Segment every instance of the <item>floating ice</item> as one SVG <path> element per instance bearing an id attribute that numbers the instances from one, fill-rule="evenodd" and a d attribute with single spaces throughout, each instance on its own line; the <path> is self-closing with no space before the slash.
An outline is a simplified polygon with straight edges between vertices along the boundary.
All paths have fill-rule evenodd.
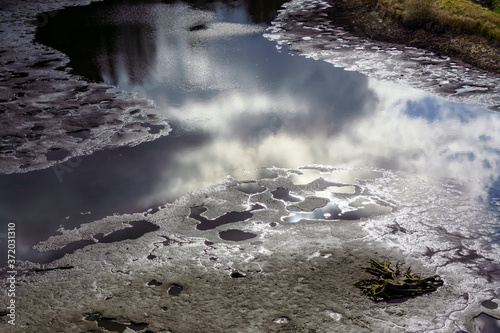
<path id="1" fill-rule="evenodd" d="M 89 321 L 80 319 L 92 312 L 121 323 L 145 323 L 151 331 L 192 331 L 202 322 L 206 332 L 219 332 L 232 325 L 236 331 L 267 331 L 275 323 L 290 325 L 300 330 L 375 332 L 471 331 L 485 325 L 495 325 L 500 317 L 499 295 L 500 246 L 494 240 L 499 216 L 468 196 L 467 190 L 452 180 L 427 179 L 380 169 L 342 169 L 325 166 L 311 166 L 295 170 L 272 168 L 279 177 L 257 180 L 251 183 L 267 190 L 248 193 L 238 190 L 244 182 L 229 178 L 227 183 L 200 190 L 154 212 L 111 217 L 71 230 L 64 230 L 39 245 L 38 250 L 59 249 L 74 241 L 92 239 L 99 234 L 112 234 L 129 226 L 133 221 L 144 220 L 160 227 L 136 239 L 130 238 L 115 242 L 90 244 L 47 265 L 20 263 L 18 299 L 37 299 L 41 302 L 26 303 L 19 311 L 19 325 L 28 325 L 35 332 L 50 324 L 55 331 L 71 325 L 78 331 L 88 330 Z M 425 275 L 439 274 L 445 282 L 435 293 L 407 299 L 397 303 L 374 303 L 362 295 L 354 285 L 365 274 L 363 269 L 372 257 L 399 262 Z M 318 191 L 325 192 L 336 183 L 328 179 L 344 179 L 360 193 L 331 193 L 329 198 L 364 205 L 385 203 L 392 210 L 358 220 L 305 220 L 294 223 L 275 223 L 300 204 L 303 212 L 322 207 L 315 198 Z M 242 212 L 262 203 L 266 207 L 252 211 L 253 216 L 233 222 L 238 228 L 259 236 L 258 246 L 246 240 L 228 242 L 218 237 L 227 227 L 221 225 L 209 230 L 197 230 L 197 218 L 190 217 L 192 207 L 204 207 L 207 218 L 214 219 L 232 212 Z M 272 192 L 285 188 L 300 195 L 302 202 L 286 201 L 275 197 Z M 308 171 L 308 176 L 316 173 L 317 178 L 305 184 L 295 184 L 292 179 Z M 173 285 L 183 286 L 177 297 L 167 297 Z M 153 288 L 147 282 L 162 281 Z"/>
<path id="2" fill-rule="evenodd" d="M 332 311 L 326 311 L 327 316 L 334 320 L 335 321 L 339 321 L 342 319 L 342 315 L 343 314 L 339 313 Z"/>
<path id="3" fill-rule="evenodd" d="M 0 51 L 1 57 L 0 80 L 2 84 L 0 91 L 0 172 L 5 174 L 30 171 L 45 168 L 98 150 L 126 145 L 132 146 L 167 135 L 170 130 L 168 123 L 155 113 L 156 107 L 153 102 L 131 93 L 113 91 L 112 86 L 88 82 L 77 76 L 69 74 L 67 55 L 33 42 L 36 27 L 46 24 L 58 11 L 47 12 L 58 9 L 63 5 L 83 5 L 91 2 L 82 0 L 33 2 L 29 1 L 2 1 L 2 9 L 0 13 Z M 29 23 L 41 12 L 46 12 L 33 23 Z"/>
<path id="4" fill-rule="evenodd" d="M 325 61 L 349 71 L 357 71 L 379 80 L 390 81 L 421 89 L 453 101 L 482 105 L 496 111 L 500 111 L 500 76 L 453 62 L 450 58 L 440 56 L 428 51 L 411 47 L 374 41 L 354 36 L 340 27 L 333 26 L 326 16 L 321 15 L 323 10 L 329 7 L 327 1 L 303 0 L 293 0 L 285 4 L 265 35 L 269 40 L 276 41 L 278 46 L 290 45 L 290 50 L 295 51 L 306 57 Z"/>

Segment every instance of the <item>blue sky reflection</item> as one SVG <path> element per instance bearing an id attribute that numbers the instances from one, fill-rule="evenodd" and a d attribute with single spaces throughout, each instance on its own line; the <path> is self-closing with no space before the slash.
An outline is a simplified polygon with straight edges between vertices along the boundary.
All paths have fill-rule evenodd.
<path id="1" fill-rule="evenodd" d="M 287 51 L 277 52 L 275 45 L 261 36 L 262 26 L 251 23 L 242 8 L 217 7 L 217 14 L 196 10 L 186 6 L 173 6 L 156 20 L 154 40 L 155 58 L 150 61 L 147 75 L 141 80 L 131 79 L 133 73 L 124 65 L 112 71 L 119 74 L 115 82 L 104 67 L 101 75 L 124 89 L 136 91 L 155 100 L 161 111 L 183 129 L 207 134 L 204 142 L 193 149 L 170 152 L 175 155 L 179 166 L 189 165 L 192 173 L 201 179 L 217 178 L 238 171 L 273 166 L 292 168 L 312 164 L 383 168 L 433 176 L 457 178 L 465 183 L 475 197 L 487 197 L 488 188 L 498 176 L 500 138 L 498 138 L 499 115 L 480 107 L 449 102 L 417 90 L 375 80 L 354 72 L 348 72 L 323 62 L 298 57 Z M 164 25 L 165 20 L 177 20 L 166 13 L 189 18 L 182 21 L 203 21 L 207 28 L 194 31 L 181 28 L 186 23 L 179 23 L 176 29 Z M 170 168 L 159 175 L 158 189 L 162 189 L 175 171 Z M 120 64 L 120 57 L 113 59 L 114 54 L 103 53 L 102 58 L 112 57 L 107 63 Z M 239 25 L 231 27 L 220 21 L 221 16 Z M 133 57 L 138 51 L 126 52 Z M 127 37 L 122 34 L 117 40 Z"/>

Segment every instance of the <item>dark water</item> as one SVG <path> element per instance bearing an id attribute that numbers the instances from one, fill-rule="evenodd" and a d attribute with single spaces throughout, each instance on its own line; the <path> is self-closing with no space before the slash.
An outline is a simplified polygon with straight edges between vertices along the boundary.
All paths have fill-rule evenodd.
<path id="1" fill-rule="evenodd" d="M 229 230 L 220 231 L 219 233 L 219 237 L 224 240 L 231 241 L 242 241 L 252 239 L 258 236 L 256 234 L 236 229 L 227 229 Z"/>
<path id="2" fill-rule="evenodd" d="M 159 107 L 158 112 L 169 118 L 173 131 L 167 137 L 137 146 L 101 151 L 86 157 L 76 158 L 54 168 L 22 174 L 0 176 L 0 223 L 17 222 L 19 260 L 29 257 L 29 247 L 53 234 L 60 225 L 69 228 L 113 214 L 139 212 L 171 201 L 194 190 L 223 181 L 226 175 L 251 179 L 270 176 L 263 168 L 272 166 L 291 168 L 312 164 L 393 169 L 417 174 L 456 178 L 465 184 L 473 198 L 490 204 L 492 209 L 499 208 L 500 118 L 498 114 L 476 106 L 452 103 L 419 91 L 376 81 L 358 73 L 345 71 L 329 64 L 297 56 L 285 50 L 280 51 L 262 35 L 283 1 L 187 1 L 182 2 L 138 1 L 107 1 L 86 6 L 61 10 L 37 35 L 37 40 L 70 55 L 72 72 L 93 81 L 102 81 L 153 99 Z M 285 198 L 288 193 L 277 193 Z"/>
<path id="3" fill-rule="evenodd" d="M 128 328 L 135 331 L 139 331 L 144 329 L 149 325 L 146 323 L 134 323 L 136 322 L 124 323 L 120 322 L 114 318 L 108 318 L 102 317 L 101 313 L 94 313 L 85 315 L 85 319 L 89 321 L 96 321 L 97 326 L 101 327 L 106 330 L 110 331 L 119 332 L 124 332 Z"/>
<path id="4" fill-rule="evenodd" d="M 247 220 L 254 215 L 250 212 L 257 210 L 264 209 L 265 207 L 259 204 L 254 204 L 249 210 L 241 212 L 229 212 L 225 214 L 214 219 L 208 219 L 201 215 L 208 210 L 204 207 L 192 207 L 189 217 L 196 219 L 200 222 L 196 227 L 196 229 L 204 231 L 214 229 L 222 225 L 234 223 Z"/>
<path id="5" fill-rule="evenodd" d="M 168 288 L 167 293 L 170 295 L 175 296 L 179 296 L 181 293 L 183 289 L 183 287 L 181 285 L 177 284 L 173 284 Z"/>

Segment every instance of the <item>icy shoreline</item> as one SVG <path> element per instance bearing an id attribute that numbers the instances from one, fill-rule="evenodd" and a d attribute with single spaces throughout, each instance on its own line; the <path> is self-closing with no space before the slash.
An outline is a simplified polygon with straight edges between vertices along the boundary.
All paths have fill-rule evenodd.
<path id="1" fill-rule="evenodd" d="M 133 146 L 167 135 L 170 131 L 169 124 L 155 113 L 155 106 L 153 102 L 131 93 L 117 91 L 111 86 L 103 84 L 87 82 L 80 77 L 70 74 L 67 65 L 69 61 L 67 56 L 50 48 L 34 43 L 34 35 L 38 25 L 43 25 L 63 7 L 89 4 L 92 1 L 56 1 L 38 2 L 13 0 L 2 2 L 0 16 L 0 38 L 3 42 L 0 48 L 1 61 L 0 78 L 0 173 L 5 174 L 27 172 L 46 168 L 59 163 L 100 150 L 126 145 Z M 36 14 L 51 12 L 43 14 L 36 20 Z M 155 125 L 155 131 L 150 130 Z"/>
<path id="2" fill-rule="evenodd" d="M 489 221 L 481 207 L 467 206 L 469 202 L 456 184 L 435 182 L 382 170 L 333 168 L 326 166 L 311 166 L 296 170 L 273 169 L 277 177 L 243 182 L 229 178 L 227 183 L 203 189 L 154 211 L 130 215 L 113 216 L 70 230 L 64 230 L 36 247 L 42 251 L 58 249 L 80 240 L 91 240 L 95 242 L 44 266 L 26 262 L 19 266 L 19 326 L 25 332 L 38 332 L 49 324 L 54 330 L 84 331 L 102 324 L 99 318 L 107 318 L 125 327 L 139 322 L 151 332 L 191 332 L 201 329 L 205 332 L 280 332 L 288 328 L 300 332 L 316 331 L 369 332 L 455 332 L 459 329 L 474 333 L 478 328 L 477 317 L 481 314 L 499 318 L 498 297 L 498 244 L 488 244 L 488 230 L 469 221 Z M 436 292 L 396 302 L 373 302 L 352 285 L 366 274 L 363 269 L 373 257 L 389 259 L 422 274 L 439 274 L 446 283 Z M 329 203 L 336 203 L 344 212 L 375 204 L 390 207 L 391 212 L 355 220 L 327 220 L 327 215 L 290 223 L 284 222 L 284 218 L 300 212 L 313 212 Z M 256 205 L 262 207 L 251 212 L 252 216 L 207 230 L 199 230 L 191 212 L 193 207 L 206 207 L 203 217 L 213 221 L 230 212 L 245 212 Z M 98 241 L 138 222 L 146 221 L 160 227 L 139 237 L 108 243 Z M 242 241 L 227 241 L 220 238 L 221 231 L 234 229 L 254 233 L 257 237 Z M 176 285 L 179 293 L 173 297 L 168 290 Z M 278 194 L 277 189 L 289 189 L 289 195 Z M 35 298 L 37 302 L 22 301 Z"/>
<path id="3" fill-rule="evenodd" d="M 289 45 L 290 49 L 305 57 L 327 62 L 350 71 L 356 71 L 379 80 L 398 83 L 425 91 L 454 102 L 480 105 L 495 111 L 500 111 L 500 75 L 478 69 L 445 56 L 438 56 L 433 52 L 403 45 L 370 40 L 362 30 L 355 34 L 331 23 L 327 9 L 332 6 L 325 0 L 292 0 L 284 5 L 265 35 L 268 39 L 276 42 L 279 50 L 284 45 Z"/>

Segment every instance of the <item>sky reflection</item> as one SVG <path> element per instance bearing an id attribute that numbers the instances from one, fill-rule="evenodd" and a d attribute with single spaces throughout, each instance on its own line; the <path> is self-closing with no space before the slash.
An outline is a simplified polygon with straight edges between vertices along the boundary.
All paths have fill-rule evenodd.
<path id="1" fill-rule="evenodd" d="M 417 174 L 459 179 L 473 197 L 487 201 L 498 195 L 500 156 L 500 115 L 476 106 L 452 103 L 403 86 L 377 81 L 355 72 L 348 72 L 327 63 L 277 51 L 275 44 L 262 37 L 263 25 L 253 23 L 245 7 L 229 7 L 218 2 L 208 9 L 195 9 L 185 4 L 154 3 L 103 8 L 93 15 L 90 5 L 84 14 L 72 9 L 67 14 L 85 16 L 86 29 L 71 30 L 71 26 L 51 30 L 60 45 L 65 45 L 64 38 L 78 39 L 89 31 L 99 35 L 81 39 L 82 43 L 72 52 L 80 52 L 83 47 L 99 51 L 83 66 L 90 78 L 100 78 L 125 90 L 135 91 L 155 100 L 161 112 L 169 118 L 173 131 L 166 137 L 134 147 L 123 147 L 86 156 L 60 180 L 52 169 L 21 174 L 0 176 L 0 187 L 12 190 L 0 192 L 0 218 L 5 221 L 23 222 L 19 228 L 26 228 L 19 248 L 21 253 L 38 240 L 52 234 L 59 225 L 70 227 L 113 214 L 137 212 L 172 201 L 192 191 L 222 182 L 227 175 L 242 178 L 258 177 L 263 167 L 293 168 L 313 164 L 391 169 Z M 254 175 L 241 172 L 258 170 Z M 124 15 L 132 10 L 138 15 Z M 202 29 L 189 29 L 202 24 Z M 71 56 L 71 50 L 62 50 Z"/>
<path id="2" fill-rule="evenodd" d="M 243 9 L 218 6 L 215 14 L 192 9 L 187 6 L 181 5 L 170 12 L 204 24 L 204 29 L 193 31 L 183 28 L 187 23 L 174 24 L 177 29 L 165 28 L 164 21 L 176 20 L 165 13 L 156 21 L 154 42 L 157 56 L 150 64 L 149 76 L 140 81 L 131 79 L 131 74 L 122 65 L 118 80 L 108 82 L 129 90 L 134 90 L 155 100 L 163 113 L 183 128 L 206 134 L 206 140 L 194 150 L 175 152 L 179 165 L 191 165 L 199 180 L 242 170 L 273 166 L 292 168 L 309 164 L 318 164 L 384 168 L 434 176 L 456 178 L 465 182 L 475 197 L 487 198 L 488 188 L 498 177 L 500 137 L 498 139 L 499 118 L 497 114 L 476 106 L 452 103 L 416 90 L 371 79 L 357 73 L 347 72 L 325 63 L 292 56 L 287 52 L 277 52 L 275 46 L 261 36 L 260 26 L 252 23 Z M 241 25 L 238 33 L 231 33 L 220 24 L 221 17 Z M 173 176 L 170 169 L 159 176 L 158 189 Z M 136 51 L 126 53 L 133 58 Z M 103 69 L 103 77 L 111 78 Z M 114 56 L 103 53 L 103 58 Z"/>

